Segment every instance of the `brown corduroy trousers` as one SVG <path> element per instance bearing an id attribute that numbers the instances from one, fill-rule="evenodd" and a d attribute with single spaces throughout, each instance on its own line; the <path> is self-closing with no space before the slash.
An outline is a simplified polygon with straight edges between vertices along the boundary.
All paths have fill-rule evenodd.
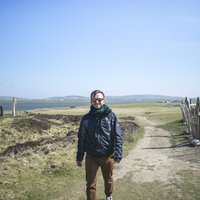
<path id="1" fill-rule="evenodd" d="M 87 200 L 97 200 L 97 194 L 96 190 L 97 180 L 97 173 L 100 166 L 102 173 L 104 181 L 104 191 L 106 195 L 106 196 L 110 196 L 112 194 L 113 190 L 113 174 L 114 164 L 114 160 L 112 155 L 104 157 L 96 157 L 88 155 L 86 155 L 85 169 L 86 171 L 86 188 Z"/>

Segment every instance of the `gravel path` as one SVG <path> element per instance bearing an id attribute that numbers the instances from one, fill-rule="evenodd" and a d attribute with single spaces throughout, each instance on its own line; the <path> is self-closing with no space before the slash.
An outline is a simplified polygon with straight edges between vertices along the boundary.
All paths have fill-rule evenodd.
<path id="1" fill-rule="evenodd" d="M 156 123 L 147 120 L 143 117 L 138 118 L 145 126 L 145 132 L 144 136 L 137 144 L 129 153 L 127 157 L 122 160 L 120 164 L 117 165 L 114 174 L 114 180 L 121 179 L 125 176 L 132 176 L 132 181 L 137 182 L 144 182 L 163 181 L 167 183 L 173 182 L 177 182 L 181 181 L 177 173 L 182 170 L 191 169 L 196 170 L 200 170 L 198 161 L 192 162 L 192 157 L 198 158 L 200 152 L 198 147 L 191 147 L 185 146 L 174 148 L 172 148 L 170 141 L 170 133 L 162 129 L 155 127 Z"/>

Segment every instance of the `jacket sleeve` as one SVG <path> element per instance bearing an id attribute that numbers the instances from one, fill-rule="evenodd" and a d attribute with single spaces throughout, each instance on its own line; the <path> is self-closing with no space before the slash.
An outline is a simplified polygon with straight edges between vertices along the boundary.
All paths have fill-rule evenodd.
<path id="1" fill-rule="evenodd" d="M 85 151 L 85 146 L 86 132 L 86 128 L 84 124 L 85 124 L 84 122 L 84 118 L 82 118 L 81 122 L 79 127 L 78 134 L 77 150 L 76 160 L 78 161 L 82 161 L 84 157 Z"/>
<path id="2" fill-rule="evenodd" d="M 115 114 L 114 115 L 113 130 L 114 146 L 114 160 L 118 161 L 119 162 L 120 162 L 122 158 L 123 146 L 123 142 L 121 132 L 121 128 L 117 118 Z"/>

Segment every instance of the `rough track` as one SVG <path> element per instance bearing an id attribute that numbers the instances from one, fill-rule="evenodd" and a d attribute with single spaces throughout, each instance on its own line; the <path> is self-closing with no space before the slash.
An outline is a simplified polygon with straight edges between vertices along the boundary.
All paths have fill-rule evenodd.
<path id="1" fill-rule="evenodd" d="M 199 165 L 200 160 L 196 160 L 199 158 L 200 148 L 196 147 L 191 147 L 185 146 L 173 148 L 170 142 L 170 132 L 155 127 L 156 123 L 147 120 L 143 116 L 138 118 L 145 126 L 145 132 L 144 136 L 138 143 L 129 153 L 127 157 L 123 159 L 119 165 L 116 168 L 114 172 L 114 178 L 115 180 L 123 178 L 125 176 L 131 176 L 133 182 L 152 182 L 157 180 L 162 181 L 168 183 L 177 182 L 181 181 L 179 176 L 177 172 L 188 169 L 200 170 Z M 195 163 L 194 161 L 195 156 Z"/>

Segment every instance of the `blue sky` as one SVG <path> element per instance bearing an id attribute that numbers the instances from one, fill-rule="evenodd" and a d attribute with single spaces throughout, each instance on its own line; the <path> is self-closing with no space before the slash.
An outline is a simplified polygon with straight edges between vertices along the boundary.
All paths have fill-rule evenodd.
<path id="1" fill-rule="evenodd" d="M 196 97 L 200 95 L 200 19 L 200 0 L 194 0 L 27 0 L 0 0 L 0 96 L 11 96 L 31 98 L 42 98 L 56 96 L 78 95 L 88 96 L 93 89 L 103 89 L 106 95 L 156 94 L 161 95 Z"/>

